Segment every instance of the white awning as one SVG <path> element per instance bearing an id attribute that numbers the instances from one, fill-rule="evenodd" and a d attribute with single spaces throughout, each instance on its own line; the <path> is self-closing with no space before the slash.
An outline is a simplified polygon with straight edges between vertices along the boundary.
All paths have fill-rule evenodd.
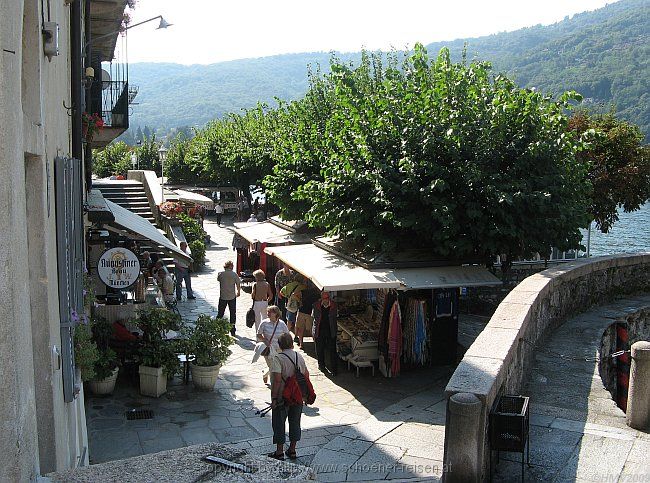
<path id="1" fill-rule="evenodd" d="M 393 288 L 401 290 L 500 285 L 501 281 L 484 268 L 476 266 L 457 266 L 387 269 L 366 269 L 312 244 L 266 247 L 264 252 L 277 258 L 308 278 L 320 289 L 329 291 L 380 288 Z"/>
<path id="2" fill-rule="evenodd" d="M 339 257 L 312 244 L 283 246 L 264 248 L 267 254 L 274 256 L 311 280 L 319 289 L 329 291 L 380 288 L 400 288 L 400 283 L 392 275 L 389 270 L 368 270 Z"/>
<path id="3" fill-rule="evenodd" d="M 127 231 L 139 237 L 145 238 L 161 246 L 167 251 L 172 253 L 174 257 L 178 257 L 186 261 L 192 261 L 192 259 L 176 246 L 151 223 L 147 220 L 125 208 L 111 201 L 106 199 L 106 204 L 114 216 L 114 221 L 106 223 Z"/>
<path id="4" fill-rule="evenodd" d="M 212 199 L 203 195 L 189 191 L 178 189 L 174 191 L 178 196 L 180 201 L 191 203 L 198 205 L 204 206 L 206 209 L 210 210 L 214 209 L 214 203 Z"/>
<path id="5" fill-rule="evenodd" d="M 236 224 L 235 233 L 246 239 L 250 243 L 267 243 L 271 240 L 293 234 L 293 232 L 282 228 L 268 221 L 258 222 L 240 224 Z"/>
<path id="6" fill-rule="evenodd" d="M 443 267 L 409 268 L 400 268 L 392 270 L 395 277 L 401 282 L 402 286 L 411 289 L 447 288 L 456 287 L 493 286 L 502 285 L 501 281 L 485 268 L 477 266 L 445 266 Z"/>

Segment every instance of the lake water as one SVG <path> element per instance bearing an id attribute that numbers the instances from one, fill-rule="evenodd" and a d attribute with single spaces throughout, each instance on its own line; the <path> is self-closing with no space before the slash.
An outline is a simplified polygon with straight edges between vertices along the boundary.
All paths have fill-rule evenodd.
<path id="1" fill-rule="evenodd" d="M 650 251 L 650 203 L 647 203 L 638 210 L 630 213 L 619 212 L 619 220 L 607 234 L 602 233 L 592 227 L 591 236 L 591 255 L 594 256 L 621 253 L 628 253 L 644 251 Z M 582 243 L 586 246 L 586 230 L 583 234 L 584 238 Z"/>

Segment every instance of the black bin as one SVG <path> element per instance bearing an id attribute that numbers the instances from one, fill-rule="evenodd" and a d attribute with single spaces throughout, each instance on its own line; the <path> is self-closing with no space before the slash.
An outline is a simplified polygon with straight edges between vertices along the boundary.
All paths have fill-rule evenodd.
<path id="1" fill-rule="evenodd" d="M 521 462 L 522 482 L 524 478 L 524 462 L 523 458 L 525 449 L 527 462 L 529 463 L 529 397 L 523 396 L 505 395 L 500 397 L 490 413 L 489 420 L 490 450 L 495 451 L 518 452 L 522 453 L 522 458 Z"/>

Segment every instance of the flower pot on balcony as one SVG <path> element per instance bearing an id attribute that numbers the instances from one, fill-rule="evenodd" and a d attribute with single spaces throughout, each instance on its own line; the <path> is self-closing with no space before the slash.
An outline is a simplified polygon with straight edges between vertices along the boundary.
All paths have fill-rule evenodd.
<path id="1" fill-rule="evenodd" d="M 141 365 L 139 366 L 140 386 L 140 394 L 145 396 L 158 397 L 166 392 L 167 378 L 163 373 L 163 367 L 152 367 Z"/>
<path id="2" fill-rule="evenodd" d="M 221 366 L 221 364 L 213 366 L 199 366 L 192 363 L 190 365 L 190 369 L 194 386 L 198 389 L 209 391 L 213 391 L 216 383 Z"/>
<path id="3" fill-rule="evenodd" d="M 120 368 L 116 367 L 111 375 L 104 379 L 98 380 L 92 380 L 88 382 L 89 389 L 93 394 L 100 395 L 105 395 L 113 393 L 115 387 L 119 369 Z"/>

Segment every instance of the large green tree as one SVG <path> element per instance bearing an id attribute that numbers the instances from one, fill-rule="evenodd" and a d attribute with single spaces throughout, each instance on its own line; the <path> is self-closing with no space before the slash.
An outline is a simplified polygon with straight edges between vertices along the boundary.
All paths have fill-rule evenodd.
<path id="1" fill-rule="evenodd" d="M 118 142 L 110 144 L 101 150 L 94 150 L 92 168 L 94 174 L 101 178 L 108 177 L 115 174 L 119 174 L 126 175 L 127 171 L 131 168 L 131 149 L 125 142 Z"/>
<path id="2" fill-rule="evenodd" d="M 332 60 L 330 74 L 313 79 L 308 96 L 289 105 L 283 113 L 284 125 L 275 144 L 277 165 L 265 182 L 270 196 L 291 219 L 301 214 L 309 223 L 375 250 L 392 250 L 412 247 L 427 248 L 440 257 L 486 259 L 495 254 L 507 254 L 510 258 L 548 252 L 552 245 L 564 250 L 580 246 L 580 228 L 589 222 L 585 201 L 589 187 L 584 164 L 576 159 L 577 137 L 568 132 L 565 112 L 573 96 L 566 94 L 559 102 L 535 91 L 519 88 L 505 76 L 492 76 L 489 63 L 453 64 L 445 48 L 433 62 L 419 44 L 410 57 L 401 62 L 391 57 L 385 67 L 380 57 L 364 54 L 358 68 Z"/>
<path id="3" fill-rule="evenodd" d="M 650 152 L 647 146 L 641 145 L 644 137 L 638 126 L 616 118 L 613 114 L 591 114 L 585 111 L 578 111 L 571 117 L 569 125 L 570 130 L 583 136 L 586 142 L 586 147 L 577 154 L 578 158 L 588 165 L 588 177 L 593 189 L 590 198 L 590 213 L 598 228 L 606 233 L 618 219 L 617 208 L 622 207 L 625 212 L 635 211 L 650 198 Z"/>
<path id="4" fill-rule="evenodd" d="M 239 187 L 250 201 L 251 197 L 250 186 L 261 186 L 263 177 L 271 172 L 274 162 L 272 155 L 278 126 L 278 111 L 259 104 L 256 108 L 248 110 L 241 114 L 230 114 L 226 118 L 209 123 L 204 129 L 198 130 L 190 142 L 190 151 L 187 156 L 192 169 L 203 173 L 207 180 L 220 184 L 229 184 Z"/>

